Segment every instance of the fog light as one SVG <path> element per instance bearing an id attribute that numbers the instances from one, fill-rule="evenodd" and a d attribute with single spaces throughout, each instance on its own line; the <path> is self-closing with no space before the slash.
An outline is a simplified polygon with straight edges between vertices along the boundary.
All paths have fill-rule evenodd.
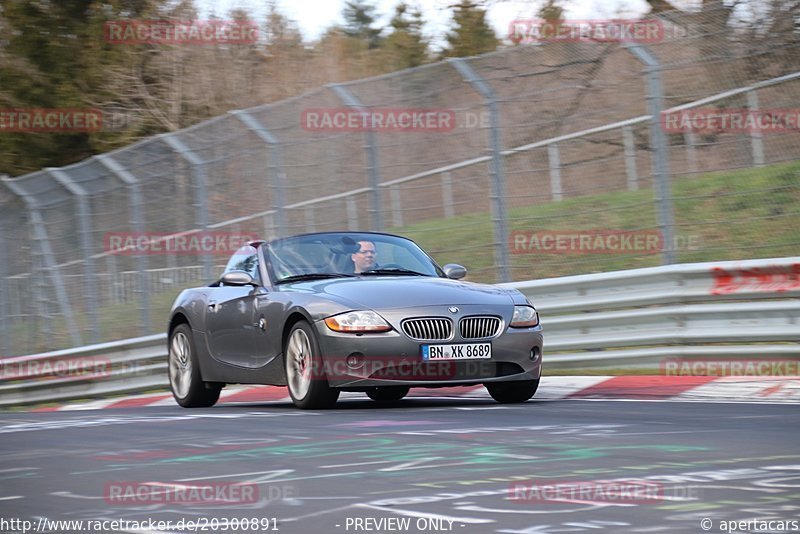
<path id="1" fill-rule="evenodd" d="M 540 349 L 537 347 L 535 347 L 531 349 L 530 355 L 530 359 L 534 362 L 538 361 L 538 360 L 540 356 Z"/>
<path id="2" fill-rule="evenodd" d="M 346 364 L 349 368 L 354 369 L 361 368 L 364 364 L 364 355 L 360 353 L 353 353 L 348 355 L 346 359 Z"/>

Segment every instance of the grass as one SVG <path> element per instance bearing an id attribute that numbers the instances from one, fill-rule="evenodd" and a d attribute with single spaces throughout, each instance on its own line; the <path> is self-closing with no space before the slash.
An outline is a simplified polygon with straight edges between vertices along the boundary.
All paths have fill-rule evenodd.
<path id="1" fill-rule="evenodd" d="M 677 263 L 795 255 L 800 251 L 800 161 L 766 167 L 712 173 L 674 181 L 672 189 L 675 233 L 678 239 Z M 524 233 L 587 230 L 652 230 L 658 227 L 653 191 L 649 189 L 637 191 L 619 191 L 566 199 L 558 202 L 508 209 L 508 231 Z M 489 213 L 474 213 L 449 219 L 430 220 L 392 230 L 415 240 L 441 263 L 456 262 L 464 264 L 471 272 L 471 281 L 495 282 L 494 231 Z M 510 255 L 512 281 L 656 266 L 662 263 L 658 249 L 636 254 L 514 253 L 513 246 Z"/>

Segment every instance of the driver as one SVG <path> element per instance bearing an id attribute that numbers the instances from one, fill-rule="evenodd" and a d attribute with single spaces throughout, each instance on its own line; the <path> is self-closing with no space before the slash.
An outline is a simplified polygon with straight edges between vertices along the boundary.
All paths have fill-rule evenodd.
<path id="1" fill-rule="evenodd" d="M 358 243 L 360 247 L 359 250 L 351 255 L 354 266 L 354 272 L 358 274 L 376 267 L 376 251 L 375 244 L 370 241 L 359 241 Z"/>

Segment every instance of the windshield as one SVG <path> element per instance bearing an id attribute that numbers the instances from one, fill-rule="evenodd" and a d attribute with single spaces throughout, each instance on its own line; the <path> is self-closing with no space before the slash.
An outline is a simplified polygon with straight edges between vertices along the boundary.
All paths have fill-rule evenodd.
<path id="1" fill-rule="evenodd" d="M 444 277 L 443 272 L 426 253 L 410 240 L 391 235 L 343 232 L 304 235 L 276 240 L 267 246 L 268 267 L 272 277 L 277 283 L 312 279 L 354 276 L 429 276 Z"/>

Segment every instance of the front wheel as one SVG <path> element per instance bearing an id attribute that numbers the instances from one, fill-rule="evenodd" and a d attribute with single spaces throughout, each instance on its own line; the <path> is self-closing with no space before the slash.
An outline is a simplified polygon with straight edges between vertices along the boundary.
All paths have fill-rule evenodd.
<path id="1" fill-rule="evenodd" d="M 538 388 L 539 383 L 539 379 L 528 381 L 503 382 L 489 383 L 484 385 L 493 399 L 500 403 L 508 404 L 521 403 L 526 401 L 533 397 Z"/>
<path id="2" fill-rule="evenodd" d="M 366 393 L 370 399 L 381 402 L 389 402 L 398 401 L 404 398 L 409 392 L 410 388 L 401 386 L 386 386 L 382 387 L 375 387 L 367 390 Z"/>
<path id="3" fill-rule="evenodd" d="M 200 372 L 190 327 L 186 324 L 180 324 L 173 331 L 170 338 L 168 363 L 170 387 L 174 398 L 180 406 L 188 408 L 213 406 L 219 398 L 221 389 L 221 384 L 203 382 Z"/>
<path id="4" fill-rule="evenodd" d="M 322 409 L 331 407 L 335 404 L 339 396 L 339 391 L 330 387 L 324 372 L 322 358 L 314 331 L 306 321 L 299 321 L 294 325 L 289 333 L 284 350 L 284 361 L 287 386 L 293 402 L 300 409 Z"/>

